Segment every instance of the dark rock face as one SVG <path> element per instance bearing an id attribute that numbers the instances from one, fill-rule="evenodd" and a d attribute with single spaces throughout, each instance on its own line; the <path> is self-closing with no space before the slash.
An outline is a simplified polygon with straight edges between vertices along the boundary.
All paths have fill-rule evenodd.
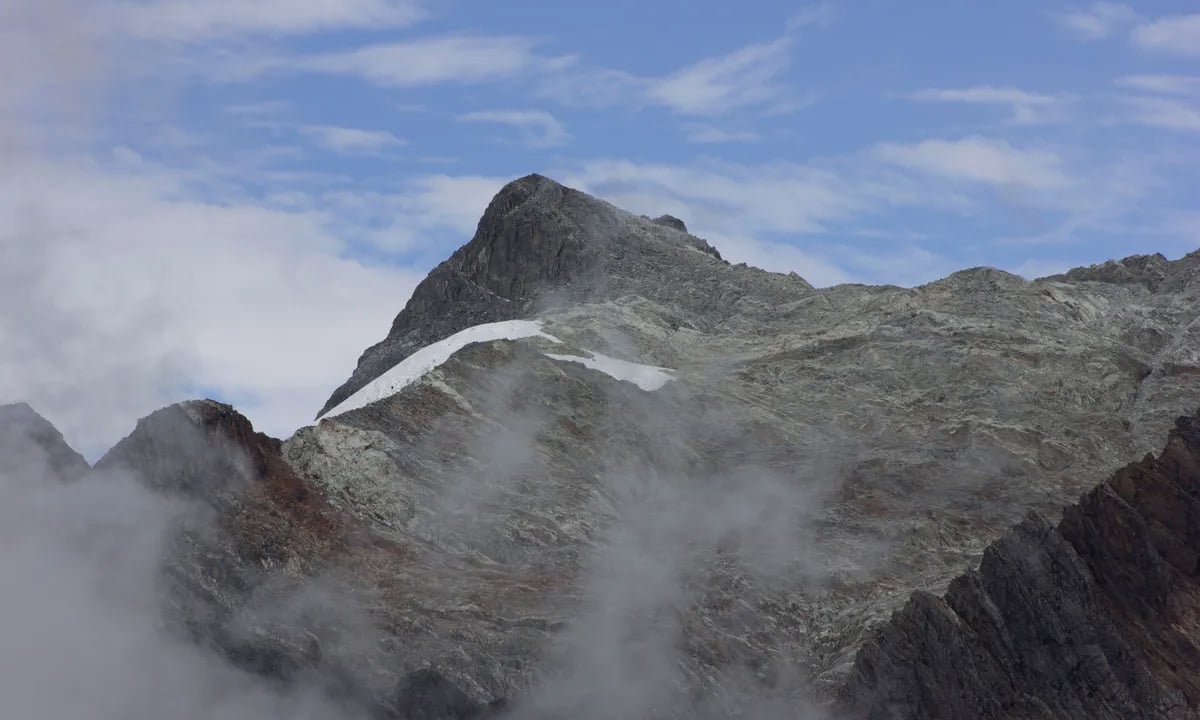
<path id="1" fill-rule="evenodd" d="M 727 265 L 706 241 L 686 234 L 686 227 L 676 219 L 652 221 L 632 215 L 600 200 L 536 174 L 516 180 L 503 188 L 485 209 L 474 238 L 431 272 L 393 323 L 387 338 L 366 350 L 349 380 L 336 390 L 321 410 L 322 414 L 420 348 L 476 324 L 529 317 L 546 306 L 576 300 L 615 297 L 630 293 L 651 298 L 685 298 L 693 306 L 713 306 L 719 316 L 731 312 L 706 294 L 718 283 L 733 284 L 737 297 L 760 285 L 758 295 L 778 295 L 770 286 L 812 289 L 800 279 L 766 278 L 761 271 Z"/>
<path id="2" fill-rule="evenodd" d="M 499 717 L 506 705 L 501 701 L 485 705 L 475 702 L 463 691 L 438 672 L 427 669 L 417 671 L 407 676 L 397 688 L 392 707 L 384 711 L 381 717 L 390 720 L 482 720 Z"/>
<path id="3" fill-rule="evenodd" d="M 683 221 L 673 216 L 665 214 L 654 219 L 654 223 L 673 228 L 682 232 L 687 232 L 687 227 Z"/>
<path id="4" fill-rule="evenodd" d="M 1165 718 L 1200 718 L 1200 576 L 1200 417 L 1180 417 L 1163 453 L 1122 469 L 1067 510 L 1057 528 L 1033 514 L 986 551 L 979 569 L 953 581 L 943 599 L 919 592 L 859 654 L 846 687 L 844 704 L 849 717 L 883 720 L 957 718 Z"/>
<path id="5" fill-rule="evenodd" d="M 67 481 L 79 479 L 89 471 L 90 467 L 83 457 L 68 445 L 59 431 L 48 421 L 25 403 L 0 406 L 0 475 L 17 472 L 32 472 Z"/>

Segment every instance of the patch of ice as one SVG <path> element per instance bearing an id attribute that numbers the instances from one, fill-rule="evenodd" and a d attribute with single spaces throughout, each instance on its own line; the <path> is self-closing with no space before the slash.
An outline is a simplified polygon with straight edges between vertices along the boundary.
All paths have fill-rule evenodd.
<path id="1" fill-rule="evenodd" d="M 547 357 L 560 361 L 575 362 L 619 380 L 633 383 L 643 390 L 648 391 L 658 390 L 667 383 L 675 379 L 674 371 L 667 368 L 645 365 L 622 360 L 596 353 L 591 353 L 587 356 L 561 355 L 547 353 Z"/>
<path id="2" fill-rule="evenodd" d="M 472 343 L 539 337 L 546 338 L 554 342 L 561 342 L 556 338 L 544 332 L 539 321 L 513 320 L 480 325 L 465 329 L 445 339 L 418 350 L 350 396 L 320 417 L 327 418 L 360 408 L 396 394 L 448 360 L 455 352 Z"/>

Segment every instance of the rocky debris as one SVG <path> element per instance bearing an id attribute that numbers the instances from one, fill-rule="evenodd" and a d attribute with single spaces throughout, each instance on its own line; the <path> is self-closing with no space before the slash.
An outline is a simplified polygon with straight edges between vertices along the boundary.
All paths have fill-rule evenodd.
<path id="1" fill-rule="evenodd" d="M 861 650 L 846 685 L 843 703 L 849 717 L 871 720 L 1053 718 L 1176 719 L 1200 717 L 1200 678 L 1194 671 L 1200 664 L 1200 414 L 1178 419 L 1163 452 L 1123 468 L 1066 510 L 1057 528 L 1035 513 L 987 549 L 979 568 L 953 581 L 942 599 L 921 591 Z"/>
<path id="2" fill-rule="evenodd" d="M 0 405 L 0 475 L 15 473 L 33 473 L 65 481 L 78 480 L 91 469 L 85 459 L 67 444 L 62 435 L 54 426 L 25 403 Z"/>

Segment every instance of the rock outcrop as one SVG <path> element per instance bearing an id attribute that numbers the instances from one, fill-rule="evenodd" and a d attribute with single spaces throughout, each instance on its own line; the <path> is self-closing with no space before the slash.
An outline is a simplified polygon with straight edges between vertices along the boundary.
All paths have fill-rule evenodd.
<path id="1" fill-rule="evenodd" d="M 1164 451 L 1123 469 L 1067 509 L 1057 527 L 1034 513 L 986 551 L 979 569 L 954 580 L 943 598 L 919 591 L 860 652 L 845 690 L 848 717 L 870 720 L 1009 719 L 1178 719 L 1200 717 L 1200 572 L 1200 415 L 1179 418 Z"/>
<path id="2" fill-rule="evenodd" d="M 85 459 L 66 443 L 62 435 L 54 426 L 25 403 L 0 405 L 0 475 L 15 473 L 29 473 L 65 481 L 78 480 L 91 469 Z"/>

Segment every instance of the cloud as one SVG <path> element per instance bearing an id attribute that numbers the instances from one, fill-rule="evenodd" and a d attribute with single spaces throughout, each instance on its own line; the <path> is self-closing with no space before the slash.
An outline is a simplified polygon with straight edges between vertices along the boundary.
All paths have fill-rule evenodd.
<path id="1" fill-rule="evenodd" d="M 837 18 L 839 11 L 837 4 L 833 2 L 821 2 L 803 7 L 788 18 L 786 27 L 789 31 L 793 31 L 809 27 L 826 27 L 832 24 Z"/>
<path id="2" fill-rule="evenodd" d="M 346 257 L 347 243 L 335 230 L 337 221 L 310 210 L 277 211 L 235 196 L 211 203 L 193 196 L 180 174 L 152 170 L 121 175 L 86 163 L 40 163 L 9 166 L 0 178 L 0 244 L 7 252 L 5 272 L 22 281 L 0 283 L 0 303 L 25 310 L 0 322 L 0 399 L 25 399 L 59 424 L 70 440 L 92 454 L 126 433 L 135 419 L 160 406 L 193 395 L 214 392 L 240 406 L 265 431 L 285 436 L 304 423 L 353 367 L 360 349 L 381 336 L 419 278 L 419 272 L 395 266 L 366 267 Z"/>
<path id="3" fill-rule="evenodd" d="M 926 173 L 951 179 L 1001 186 L 1014 186 L 1036 191 L 1048 191 L 1061 190 L 1071 185 L 1071 180 L 1064 170 L 1062 160 L 1054 153 L 1042 150 L 1021 150 L 1002 140 L 993 140 L 977 137 L 971 137 L 959 140 L 928 140 L 912 144 L 883 143 L 875 147 L 874 155 L 883 161 Z"/>
<path id="4" fill-rule="evenodd" d="M 709 124 L 697 124 L 689 126 L 686 138 L 688 142 L 698 144 L 748 143 L 760 140 L 760 136 L 752 132 L 746 131 L 728 131 Z"/>
<path id="5" fill-rule="evenodd" d="M 126 0 L 115 2 L 100 2 L 94 7 L 97 20 L 123 34 L 156 41 L 197 42 L 234 39 L 242 37 L 299 35 L 334 30 L 364 28 L 395 28 L 409 25 L 424 17 L 421 3 L 411 0 L 322 0 L 303 2 L 288 0 L 256 0 L 250 3 L 239 0 L 205 0 L 201 2 L 186 0 Z"/>
<path id="6" fill-rule="evenodd" d="M 1124 99 L 1124 103 L 1129 109 L 1129 118 L 1132 122 L 1151 127 L 1184 132 L 1200 132 L 1200 107 L 1174 98 L 1158 97 L 1135 97 Z"/>
<path id="7" fill-rule="evenodd" d="M 1140 25 L 1133 31 L 1133 43 L 1143 49 L 1185 56 L 1200 57 L 1200 13 L 1166 17 Z"/>
<path id="8" fill-rule="evenodd" d="M 1116 81 L 1118 85 L 1148 92 L 1173 95 L 1195 95 L 1200 94 L 1200 76 L 1166 75 L 1134 75 L 1121 77 Z"/>
<path id="9" fill-rule="evenodd" d="M 1063 27 L 1084 40 L 1095 40 L 1104 38 L 1134 23 L 1137 18 L 1137 13 L 1127 5 L 1111 2 L 1095 2 L 1085 10 L 1070 12 L 1052 13 Z"/>
<path id="10" fill-rule="evenodd" d="M 786 94 L 786 87 L 779 82 L 779 77 L 789 66 L 792 41 L 788 36 L 771 42 L 750 45 L 726 55 L 703 60 L 648 83 L 645 93 L 650 102 L 664 106 L 680 114 L 693 115 L 720 115 L 737 109 L 754 106 L 768 106 L 781 102 Z"/>
<path id="11" fill-rule="evenodd" d="M 300 128 L 300 133 L 318 145 L 334 152 L 346 154 L 372 153 L 404 145 L 405 141 L 386 131 L 382 131 L 333 126 L 310 125 Z"/>
<path id="12" fill-rule="evenodd" d="M 493 123 L 507 125 L 518 130 L 524 143 L 532 147 L 547 147 L 566 145 L 570 137 L 561 123 L 550 113 L 539 110 L 491 110 L 473 112 L 462 114 L 457 117 L 460 122 L 479 123 Z"/>
<path id="13" fill-rule="evenodd" d="M 811 97 L 798 93 L 783 78 L 790 66 L 795 37 L 790 32 L 774 41 L 751 44 L 725 54 L 705 58 L 661 76 L 641 76 L 625 71 L 561 63 L 560 71 L 546 75 L 541 84 L 541 94 L 570 105 L 585 107 L 663 107 L 677 114 L 700 117 L 725 115 L 740 110 L 752 110 L 769 114 L 794 111 L 812 103 Z"/>
<path id="14" fill-rule="evenodd" d="M 1009 86 L 1002 87 L 982 85 L 959 89 L 926 89 L 911 93 L 905 97 L 911 100 L 925 102 L 943 102 L 967 104 L 1008 106 L 1012 114 L 1011 122 L 1020 125 L 1030 125 L 1065 121 L 1067 117 L 1066 106 L 1069 102 L 1069 98 L 1028 92 Z"/>
<path id="15" fill-rule="evenodd" d="M 353 50 L 296 58 L 279 58 L 269 63 L 263 70 L 292 71 L 297 70 L 358 77 L 370 83 L 388 87 L 414 87 L 450 83 L 478 83 L 516 75 L 555 61 L 537 56 L 533 51 L 534 42 L 529 38 L 513 36 L 448 35 L 364 46 Z"/>

